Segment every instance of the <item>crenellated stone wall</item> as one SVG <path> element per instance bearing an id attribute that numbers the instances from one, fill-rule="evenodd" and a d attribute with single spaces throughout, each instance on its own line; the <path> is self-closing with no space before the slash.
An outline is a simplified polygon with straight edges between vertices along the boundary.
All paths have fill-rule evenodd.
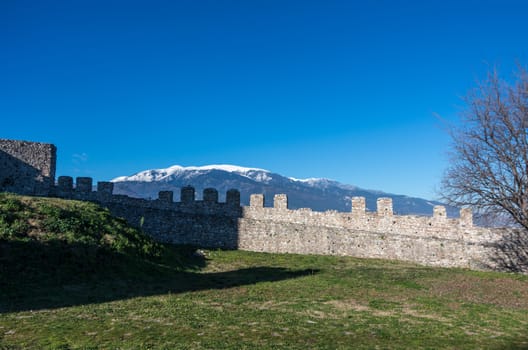
<path id="1" fill-rule="evenodd" d="M 370 258 L 396 259 L 415 262 L 426 265 L 480 269 L 493 269 L 528 273 L 528 236 L 525 231 L 510 229 L 493 229 L 473 226 L 471 209 L 463 208 L 458 219 L 447 218 L 445 206 L 435 206 L 431 217 L 404 215 L 394 215 L 391 198 L 378 198 L 376 212 L 367 212 L 365 197 L 353 197 L 351 212 L 346 213 L 334 211 L 316 212 L 309 209 L 289 210 L 287 196 L 283 194 L 275 195 L 273 207 L 264 207 L 264 196 L 260 194 L 251 195 L 249 207 L 240 207 L 240 192 L 235 189 L 229 190 L 226 195 L 226 202 L 219 202 L 217 189 L 208 188 L 203 191 L 203 200 L 196 200 L 195 189 L 191 187 L 181 187 L 181 202 L 174 202 L 173 191 L 161 191 L 157 200 L 148 200 L 113 194 L 113 182 L 98 182 L 94 192 L 92 178 L 84 177 L 73 178 L 66 176 L 59 177 L 55 187 L 56 149 L 54 145 L 20 141 L 0 140 L 0 191 L 9 191 L 22 194 L 49 196 L 95 202 L 107 207 L 114 215 L 123 218 L 132 225 L 138 227 L 158 241 L 221 248 L 268 252 L 341 255 Z"/>
<path id="2" fill-rule="evenodd" d="M 157 200 L 148 200 L 113 194 L 113 182 L 97 182 L 97 191 L 92 191 L 92 178 L 77 177 L 74 184 L 73 178 L 66 176 L 60 176 L 56 187 L 55 196 L 62 198 L 96 202 L 106 207 L 116 216 L 124 218 L 128 223 L 141 229 L 159 241 L 178 244 L 187 244 L 230 249 L 237 249 L 237 231 L 238 219 L 241 215 L 240 194 L 237 190 L 229 190 L 226 196 L 226 202 L 218 202 L 218 193 L 216 189 L 208 188 L 203 191 L 203 200 L 195 200 L 195 189 L 191 187 L 182 187 L 181 192 L 181 202 L 173 202 L 174 195 L 172 191 L 160 191 Z"/>
<path id="3" fill-rule="evenodd" d="M 112 194 L 113 184 L 109 182 L 98 182 L 97 191 L 91 192 L 92 182 L 90 178 L 77 178 L 75 188 L 71 177 L 59 177 L 56 195 L 63 198 L 85 200 L 97 202 L 110 209 L 114 215 L 122 217 L 134 226 L 139 227 L 159 241 L 172 243 L 265 252 L 338 255 L 411 261 L 426 265 L 478 269 L 513 270 L 528 273 L 528 256 L 522 256 L 510 246 L 505 250 L 506 237 L 513 234 L 520 238 L 520 231 L 509 229 L 492 229 L 473 226 L 471 210 L 463 208 L 458 219 L 447 218 L 445 207 L 435 206 L 431 217 L 393 214 L 392 200 L 388 198 L 378 198 L 376 212 L 366 212 L 365 197 L 352 197 L 352 210 L 348 213 L 334 211 L 320 212 L 305 209 L 289 210 L 287 196 L 283 194 L 275 195 L 273 207 L 264 207 L 264 197 L 261 193 L 250 196 L 250 207 L 240 207 L 240 193 L 235 189 L 228 191 L 225 203 L 218 203 L 218 191 L 210 188 L 204 190 L 202 200 L 195 200 L 195 189 L 191 187 L 181 188 L 181 202 L 173 202 L 173 191 L 160 191 L 158 200 L 147 200 Z"/>
<path id="4" fill-rule="evenodd" d="M 433 266 L 460 267 L 479 269 L 500 268 L 500 260 L 505 258 L 499 250 L 504 235 L 513 232 L 507 229 L 491 229 L 472 226 L 470 210 L 464 208 L 459 219 L 446 218 L 445 207 L 435 206 L 432 217 L 403 215 L 393 215 L 391 198 L 378 198 L 376 212 L 365 212 L 365 199 L 361 197 L 352 198 L 352 213 L 345 213 L 332 211 L 316 212 L 309 209 L 287 210 L 283 205 L 288 199 L 282 196 L 275 199 L 274 208 L 264 208 L 262 195 L 253 195 L 250 201 L 251 205 L 244 208 L 239 224 L 239 249 L 254 251 L 289 253 L 342 255 L 360 257 L 405 260 Z"/>

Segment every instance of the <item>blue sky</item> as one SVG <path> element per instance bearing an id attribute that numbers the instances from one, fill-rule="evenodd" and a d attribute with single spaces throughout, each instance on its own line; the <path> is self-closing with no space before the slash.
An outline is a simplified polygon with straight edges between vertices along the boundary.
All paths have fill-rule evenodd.
<path id="1" fill-rule="evenodd" d="M 461 98 L 494 64 L 508 77 L 517 63 L 528 63 L 528 1 L 270 1 L 130 1 L 92 0 L 44 1 L 4 0 L 0 2 L 0 137 L 56 143 L 58 150 L 58 175 L 90 176 L 99 181 L 148 169 L 180 165 L 231 164 L 263 168 L 296 178 L 325 177 L 361 187 L 433 199 L 447 162 L 449 139 L 437 115 L 454 124 L 463 105 Z"/>

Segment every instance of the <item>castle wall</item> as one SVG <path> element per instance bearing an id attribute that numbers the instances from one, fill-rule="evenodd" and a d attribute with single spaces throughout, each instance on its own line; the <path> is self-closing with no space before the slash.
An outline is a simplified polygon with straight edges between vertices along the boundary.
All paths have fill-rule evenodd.
<path id="1" fill-rule="evenodd" d="M 266 252 L 314 254 L 337 255 L 410 261 L 426 265 L 450 267 L 464 267 L 476 269 L 483 269 L 499 267 L 492 259 L 498 257 L 497 249 L 493 247 L 493 242 L 499 242 L 504 231 L 475 227 L 466 220 L 446 218 L 444 207 L 435 208 L 434 217 L 406 216 L 397 216 L 392 214 L 392 204 L 390 199 L 385 198 L 378 202 L 378 212 L 364 212 L 364 198 L 355 198 L 351 214 L 332 211 L 324 212 L 315 212 L 308 209 L 292 210 L 278 207 L 270 208 L 263 208 L 260 200 L 251 200 L 252 206 L 243 208 L 243 213 L 239 225 L 239 249 Z M 358 209 L 354 204 L 360 204 Z"/>
<path id="2" fill-rule="evenodd" d="M 98 182 L 96 191 L 92 192 L 91 179 L 77 178 L 75 188 L 71 178 L 59 177 L 56 195 L 65 198 L 94 201 L 106 206 L 113 214 L 126 220 L 132 225 L 138 227 L 159 241 L 172 243 L 263 252 L 335 255 L 402 260 L 433 266 L 460 267 L 475 269 L 492 269 L 528 272 L 528 244 L 519 230 L 473 227 L 471 211 L 463 208 L 460 219 L 447 218 L 445 208 L 441 206 L 434 207 L 432 217 L 404 215 L 393 215 L 391 198 L 379 198 L 377 212 L 367 212 L 364 197 L 352 198 L 352 211 L 348 213 L 332 211 L 318 212 L 308 209 L 288 210 L 288 198 L 284 195 L 275 195 L 273 207 L 264 207 L 264 195 L 251 195 L 249 207 L 240 207 L 240 193 L 234 189 L 229 191 L 225 203 L 218 203 L 218 193 L 213 189 L 205 189 L 201 201 L 195 200 L 195 190 L 191 187 L 181 188 L 181 202 L 173 202 L 174 197 L 172 191 L 160 191 L 158 200 L 147 200 L 112 194 L 113 184 L 108 182 Z M 519 241 L 512 245 L 508 235 L 514 235 Z"/>
<path id="3" fill-rule="evenodd" d="M 0 191 L 11 192 L 30 195 L 49 195 L 54 186 L 56 165 L 56 147 L 52 144 L 21 141 L 0 139 Z"/>
<path id="4" fill-rule="evenodd" d="M 476 269 L 493 269 L 528 273 L 528 236 L 525 231 L 510 229 L 492 229 L 473 226 L 471 210 L 461 209 L 459 220 L 447 218 L 445 208 L 439 205 L 434 208 L 432 217 L 394 215 L 391 198 L 378 198 L 376 212 L 366 212 L 365 197 L 352 197 L 352 211 L 347 213 L 333 211 L 315 212 L 309 209 L 289 210 L 287 195 L 275 195 L 273 207 L 264 207 L 264 196 L 259 194 L 251 195 L 249 207 L 240 207 L 240 193 L 236 190 L 229 190 L 226 195 L 226 202 L 218 202 L 218 192 L 211 188 L 204 189 L 202 200 L 196 200 L 195 188 L 189 187 L 181 188 L 180 202 L 174 202 L 174 194 L 170 191 L 161 191 L 157 200 L 148 200 L 113 194 L 113 182 L 97 182 L 97 190 L 93 192 L 93 180 L 88 177 L 73 178 L 65 176 L 58 177 L 57 187 L 54 185 L 56 156 L 56 147 L 50 144 L 0 139 L 0 190 L 31 195 L 54 196 L 62 198 L 96 202 L 108 208 L 111 212 L 161 242 L 265 252 L 336 255 L 403 260 L 432 266 L 461 267 Z"/>
<path id="5" fill-rule="evenodd" d="M 90 178 L 77 177 L 74 185 L 72 177 L 61 176 L 58 180 L 58 185 L 55 193 L 59 198 L 72 199 L 96 202 L 108 208 L 114 216 L 121 217 L 133 226 L 139 228 L 160 242 L 179 244 L 185 244 L 230 249 L 237 249 L 238 225 L 238 219 L 241 215 L 240 194 L 237 190 L 229 190 L 225 203 L 218 203 L 218 192 L 214 189 L 205 189 L 202 202 L 195 200 L 195 192 L 193 187 L 182 187 L 182 202 L 173 202 L 173 191 L 160 191 L 158 200 L 149 200 L 129 197 L 124 195 L 113 195 L 113 182 L 97 182 L 97 191 L 91 191 L 92 183 Z"/>

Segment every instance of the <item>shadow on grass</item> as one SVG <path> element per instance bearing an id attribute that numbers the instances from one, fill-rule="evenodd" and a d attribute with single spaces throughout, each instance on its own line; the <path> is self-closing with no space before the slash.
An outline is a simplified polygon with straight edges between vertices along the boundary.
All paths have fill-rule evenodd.
<path id="1" fill-rule="evenodd" d="M 45 309 L 104 302 L 136 297 L 214 289 L 220 289 L 265 282 L 279 281 L 317 273 L 313 270 L 291 270 L 283 268 L 255 267 L 215 273 L 200 273 L 200 269 L 206 265 L 206 258 L 191 247 L 173 246 L 166 246 L 166 256 L 158 262 L 122 255 L 79 244 L 68 245 L 68 249 L 64 249 L 64 243 L 46 244 L 31 242 L 0 242 L 0 313 Z"/>

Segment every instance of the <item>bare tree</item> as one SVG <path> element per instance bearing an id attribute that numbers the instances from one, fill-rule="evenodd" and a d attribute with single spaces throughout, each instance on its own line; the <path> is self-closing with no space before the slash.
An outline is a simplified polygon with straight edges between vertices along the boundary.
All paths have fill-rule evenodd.
<path id="1" fill-rule="evenodd" d="M 449 204 L 457 206 L 473 206 L 477 212 L 500 218 L 507 218 L 528 230 L 528 72 L 520 66 L 513 84 L 507 82 L 499 77 L 496 71 L 489 73 L 487 79 L 465 97 L 466 107 L 462 115 L 462 122 L 460 126 L 451 128 L 452 146 L 451 161 L 442 181 L 442 195 Z"/>

